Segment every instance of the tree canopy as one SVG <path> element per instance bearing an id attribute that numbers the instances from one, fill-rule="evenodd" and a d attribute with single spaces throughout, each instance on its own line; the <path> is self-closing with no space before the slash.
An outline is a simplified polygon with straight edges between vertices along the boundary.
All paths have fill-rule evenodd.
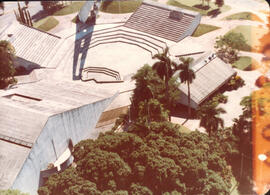
<path id="1" fill-rule="evenodd" d="M 15 50 L 13 46 L 12 46 L 10 42 L 3 40 L 1 40 L 0 43 L 0 87 L 2 86 L 6 79 L 7 79 L 14 76 L 15 70 L 14 66 Z"/>
<path id="2" fill-rule="evenodd" d="M 145 121 L 140 116 L 136 122 L 129 126 L 127 132 L 116 133 L 112 132 L 101 133 L 96 140 L 86 140 L 82 141 L 76 145 L 73 152 L 74 160 L 76 166 L 70 167 L 60 174 L 55 174 L 50 177 L 44 186 L 39 189 L 39 195 L 52 194 L 98 194 L 131 194 L 159 195 L 174 194 L 195 194 L 199 195 L 216 194 L 228 194 L 231 186 L 231 174 L 227 166 L 225 159 L 226 154 L 221 148 L 220 144 L 213 139 L 204 134 L 197 131 L 187 134 L 183 134 L 179 132 L 179 126 L 165 120 L 149 122 L 147 126 L 144 123 Z M 157 111 L 157 115 L 162 112 Z"/>
<path id="3" fill-rule="evenodd" d="M 221 58 L 224 62 L 229 63 L 234 63 L 237 59 L 238 61 L 238 56 L 239 50 L 244 49 L 246 49 L 248 46 L 244 37 L 241 33 L 237 33 L 232 32 L 228 33 L 223 36 L 218 36 L 216 42 L 215 47 L 217 50 L 217 52 L 216 52 L 219 58 Z"/>

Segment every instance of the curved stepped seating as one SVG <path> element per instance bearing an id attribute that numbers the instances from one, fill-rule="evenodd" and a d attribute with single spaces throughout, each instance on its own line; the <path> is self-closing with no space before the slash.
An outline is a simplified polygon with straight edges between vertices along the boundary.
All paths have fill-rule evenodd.
<path id="1" fill-rule="evenodd" d="M 134 45 L 139 47 L 145 50 L 150 53 L 151 53 L 152 56 L 157 53 L 162 51 L 167 45 L 166 42 L 163 41 L 156 38 L 143 33 L 131 31 L 121 25 L 119 26 L 113 27 L 105 29 L 98 30 L 75 41 L 77 42 L 90 38 L 92 40 L 88 49 L 93 48 L 99 45 L 105 44 L 116 43 L 118 42 Z"/>
<path id="2" fill-rule="evenodd" d="M 93 80 L 94 81 L 97 83 L 119 83 L 123 82 L 123 81 L 120 76 L 120 73 L 117 71 L 104 67 L 89 67 L 82 69 L 82 73 L 81 80 L 84 81 L 84 82 Z M 116 80 L 112 80 L 113 77 Z"/>
<path id="3" fill-rule="evenodd" d="M 190 34 L 189 31 L 195 30 L 194 25 L 195 20 L 200 19 L 200 15 L 194 13 L 190 13 L 183 10 L 177 10 L 177 12 L 181 12 L 183 14 L 180 20 L 173 19 L 169 17 L 171 11 L 175 9 L 168 6 L 161 5 L 157 3 L 153 2 L 146 2 L 144 1 L 141 5 L 131 16 L 125 24 L 125 27 L 133 29 L 144 32 L 176 42 L 177 42 L 184 38 L 184 36 Z"/>

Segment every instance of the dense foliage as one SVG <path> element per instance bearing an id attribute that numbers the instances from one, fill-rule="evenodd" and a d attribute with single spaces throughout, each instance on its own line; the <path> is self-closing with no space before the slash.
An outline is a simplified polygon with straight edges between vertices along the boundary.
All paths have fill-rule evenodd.
<path id="1" fill-rule="evenodd" d="M 236 144 L 238 152 L 237 154 L 232 156 L 231 161 L 233 173 L 238 181 L 239 183 L 239 191 L 243 194 L 253 194 L 253 170 L 252 159 L 253 157 L 252 152 L 253 148 L 252 141 L 252 95 L 243 97 L 240 103 L 242 107 L 243 112 L 238 118 L 234 119 L 234 124 L 232 128 L 233 132 L 237 139 Z"/>
<path id="2" fill-rule="evenodd" d="M 233 63 L 238 60 L 239 56 L 238 58 L 239 49 L 240 50 L 250 51 L 250 48 L 246 48 L 250 46 L 248 46 L 244 37 L 241 33 L 237 33 L 232 32 L 228 33 L 223 36 L 218 36 L 216 42 L 215 47 L 217 51 L 216 52 L 217 56 L 222 59 L 225 63 Z"/>
<path id="3" fill-rule="evenodd" d="M 42 6 L 44 11 L 50 12 L 55 11 L 58 9 L 59 9 L 63 7 L 63 3 L 60 1 L 41 1 L 41 6 Z"/>
<path id="4" fill-rule="evenodd" d="M 189 134 L 180 134 L 178 126 L 167 121 L 159 122 L 150 122 L 147 127 L 143 125 L 139 125 L 139 120 L 137 124 L 131 125 L 128 132 L 117 133 L 109 132 L 100 135 L 97 140 L 85 140 L 76 145 L 73 153 L 77 167 L 71 167 L 60 174 L 51 176 L 45 185 L 39 189 L 39 195 L 50 194 L 65 195 L 76 194 L 133 194 L 148 195 L 153 194 L 157 195 L 162 194 L 194 194 L 198 195 L 217 194 L 229 194 L 231 175 L 225 160 L 225 153 L 221 149 L 219 143 L 209 137 L 205 134 L 195 131 Z"/>
<path id="5" fill-rule="evenodd" d="M 4 40 L 0 41 L 0 89 L 6 87 L 7 84 L 14 82 L 14 79 L 9 80 L 7 79 L 13 78 L 13 76 L 15 72 L 14 64 L 15 50 L 13 46 L 7 41 Z"/>
<path id="6" fill-rule="evenodd" d="M 127 126 L 131 122 L 137 119 L 139 115 L 139 108 L 142 103 L 147 101 L 151 99 L 156 99 L 164 108 L 168 113 L 172 107 L 176 106 L 176 103 L 179 97 L 180 93 L 179 88 L 178 90 L 179 83 L 174 77 L 170 78 L 168 82 L 168 88 L 166 88 L 165 82 L 158 75 L 155 70 L 151 69 L 153 68 L 147 64 L 140 68 L 137 72 L 132 78 L 135 82 L 135 89 L 133 90 L 133 94 L 131 98 L 131 104 L 130 109 L 128 114 L 121 115 L 119 119 L 116 121 L 114 129 L 117 129 L 121 125 Z M 166 89 L 168 89 L 168 95 L 167 97 Z M 152 109 L 147 108 L 148 110 Z"/>

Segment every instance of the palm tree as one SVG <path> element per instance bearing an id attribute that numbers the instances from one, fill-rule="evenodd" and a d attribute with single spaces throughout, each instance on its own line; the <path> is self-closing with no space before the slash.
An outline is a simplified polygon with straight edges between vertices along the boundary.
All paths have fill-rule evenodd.
<path id="1" fill-rule="evenodd" d="M 189 58 L 180 57 L 180 61 L 182 62 L 178 67 L 178 69 L 180 69 L 179 77 L 181 81 L 181 83 L 187 83 L 188 89 L 188 116 L 189 118 L 191 114 L 190 99 L 190 85 L 193 81 L 195 78 L 195 72 L 190 68 L 190 64 L 193 62 L 193 58 L 187 57 Z"/>
<path id="2" fill-rule="evenodd" d="M 222 108 L 217 108 L 217 104 L 211 103 L 205 104 L 199 108 L 198 115 L 198 116 L 200 119 L 200 127 L 204 127 L 208 133 L 209 136 L 211 136 L 213 132 L 218 130 L 219 127 L 224 127 L 224 122 L 223 120 L 219 115 L 227 112 Z"/>
<path id="3" fill-rule="evenodd" d="M 171 105 L 171 103 L 169 95 L 169 81 L 173 75 L 174 72 L 177 66 L 177 65 L 174 61 L 170 59 L 169 54 L 169 49 L 167 46 L 163 51 L 162 53 L 158 53 L 151 58 L 155 59 L 159 59 L 158 60 L 152 67 L 154 71 L 155 69 L 157 73 L 160 78 L 165 82 L 166 98 L 168 100 L 169 108 Z M 169 120 L 171 120 L 170 113 L 169 115 Z"/>

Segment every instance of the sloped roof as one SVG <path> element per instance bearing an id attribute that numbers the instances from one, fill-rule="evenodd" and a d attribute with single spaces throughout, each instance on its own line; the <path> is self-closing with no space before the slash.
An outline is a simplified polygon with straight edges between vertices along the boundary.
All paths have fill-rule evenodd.
<path id="1" fill-rule="evenodd" d="M 55 35 L 30 27 L 24 25 L 14 21 L 3 31 L 2 31 L 0 35 L 0 39 L 9 41 L 14 47 L 16 52 L 16 56 L 23 59 L 38 65 L 43 66 L 47 66 L 48 61 L 50 61 L 57 51 L 61 43 L 61 38 Z"/>
<path id="2" fill-rule="evenodd" d="M 157 36 L 173 41 L 177 42 L 184 38 L 183 36 L 191 29 L 192 33 L 196 28 L 197 26 L 192 25 L 195 19 L 200 19 L 200 14 L 196 12 L 191 11 L 178 8 L 173 6 L 165 5 L 156 2 L 150 1 L 145 0 L 137 10 L 133 13 L 124 26 L 130 28 L 140 31 L 148 33 L 152 35 Z M 177 19 L 170 17 L 171 12 L 175 12 L 181 15 L 181 19 Z"/>
<path id="3" fill-rule="evenodd" d="M 0 103 L 1 107 L 0 112 L 0 181 L 0 189 L 9 188 L 16 177 L 36 140 L 41 132 L 47 121 L 50 116 L 70 110 L 108 98 L 112 97 L 114 93 L 97 87 L 93 87 L 79 84 L 69 81 L 42 80 L 37 82 L 21 85 L 17 85 L 12 89 L 0 92 Z"/>
<path id="4" fill-rule="evenodd" d="M 190 91 L 191 99 L 195 104 L 199 105 L 217 89 L 223 85 L 228 79 L 236 73 L 236 71 L 229 65 L 225 63 L 213 53 L 209 52 L 203 55 L 194 62 L 192 66 L 193 71 L 195 71 L 196 78 L 194 80 L 190 85 Z M 179 88 L 183 94 L 184 93 L 187 97 L 188 93 L 188 89 L 186 84 L 180 84 Z M 212 59 L 210 60 L 208 59 L 211 55 Z M 179 74 L 179 70 L 178 72 L 175 74 Z M 207 60 L 207 62 L 204 61 Z"/>

